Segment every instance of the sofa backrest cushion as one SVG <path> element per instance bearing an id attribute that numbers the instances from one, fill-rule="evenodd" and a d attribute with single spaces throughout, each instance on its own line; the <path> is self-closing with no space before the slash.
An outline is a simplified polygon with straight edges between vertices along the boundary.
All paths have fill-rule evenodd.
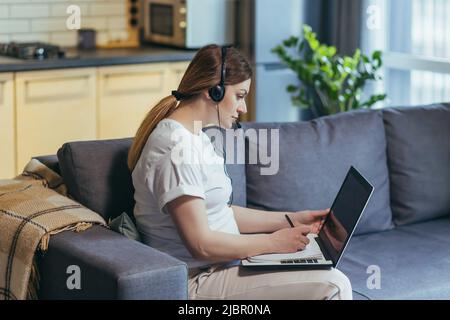
<path id="1" fill-rule="evenodd" d="M 279 171 L 273 175 L 261 175 L 260 169 L 265 166 L 260 162 L 246 165 L 247 183 L 247 202 L 249 207 L 278 211 L 295 211 L 311 209 L 324 209 L 330 207 L 349 168 L 353 164 L 375 187 L 374 193 L 362 217 L 355 233 L 358 234 L 388 230 L 393 227 L 391 212 L 389 205 L 389 184 L 386 160 L 386 146 L 385 135 L 381 113 L 373 110 L 361 110 L 321 118 L 306 122 L 280 123 L 243 123 L 249 145 L 249 156 L 257 144 L 249 135 L 248 129 L 279 129 Z M 270 151 L 271 145 L 269 138 L 268 148 Z"/>
<path id="2" fill-rule="evenodd" d="M 39 161 L 46 166 L 55 172 L 59 175 L 61 175 L 58 159 L 56 155 L 43 155 L 45 156 L 40 156 L 32 157 L 35 159 Z"/>
<path id="3" fill-rule="evenodd" d="M 122 139 L 74 142 L 64 144 L 58 152 L 59 165 L 70 195 L 77 201 L 100 214 L 107 220 L 119 216 L 123 211 L 133 217 L 134 203 L 134 189 L 130 172 L 127 166 L 127 155 L 132 142 L 132 138 Z M 227 171 L 232 180 L 233 190 L 233 204 L 246 206 L 246 198 L 245 165 L 241 164 L 227 164 Z M 209 130 L 205 129 L 206 134 Z"/>
<path id="4" fill-rule="evenodd" d="M 63 179 L 67 186 L 69 193 L 74 199 L 87 207 L 103 216 L 106 221 L 119 215 L 124 211 L 132 216 L 134 205 L 134 190 L 130 172 L 127 166 L 127 154 L 132 142 L 132 138 L 111 140 L 70 142 L 63 145 L 58 151 L 58 159 Z"/>
<path id="5" fill-rule="evenodd" d="M 450 104 L 434 105 L 419 107 L 392 108 L 383 111 L 387 143 L 387 152 L 391 191 L 391 205 L 395 224 L 402 225 L 429 220 L 450 214 Z"/>

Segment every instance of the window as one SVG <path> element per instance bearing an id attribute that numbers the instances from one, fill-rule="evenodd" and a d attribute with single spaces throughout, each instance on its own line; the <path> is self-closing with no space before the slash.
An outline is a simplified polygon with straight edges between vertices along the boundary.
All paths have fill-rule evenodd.
<path id="1" fill-rule="evenodd" d="M 362 37 L 363 50 L 370 50 L 381 49 L 384 53 L 384 83 L 378 86 L 376 90 L 384 90 L 388 95 L 388 100 L 384 102 L 384 106 L 396 106 L 419 105 L 440 102 L 450 102 L 450 18 L 450 0 L 365 0 L 366 15 L 370 15 L 379 10 L 380 24 L 371 29 L 365 21 Z"/>

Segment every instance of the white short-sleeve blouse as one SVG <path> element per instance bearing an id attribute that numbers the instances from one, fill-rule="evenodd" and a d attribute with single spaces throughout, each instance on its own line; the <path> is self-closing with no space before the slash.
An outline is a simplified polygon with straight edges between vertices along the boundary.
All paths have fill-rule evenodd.
<path id="1" fill-rule="evenodd" d="M 159 250 L 167 253 L 187 263 L 189 267 L 197 267 L 210 264 L 208 262 L 195 259 L 189 252 L 181 239 L 165 204 L 183 195 L 189 195 L 201 198 L 205 200 L 207 218 L 210 229 L 233 234 L 240 234 L 231 208 L 227 205 L 232 189 L 230 180 L 225 174 L 223 166 L 223 157 L 217 155 L 209 138 L 202 130 L 199 135 L 193 134 L 180 123 L 172 119 L 166 119 L 161 120 L 149 137 L 135 168 L 132 173 L 132 178 L 135 191 L 134 197 L 136 202 L 134 212 L 138 229 L 141 234 L 143 242 Z"/>

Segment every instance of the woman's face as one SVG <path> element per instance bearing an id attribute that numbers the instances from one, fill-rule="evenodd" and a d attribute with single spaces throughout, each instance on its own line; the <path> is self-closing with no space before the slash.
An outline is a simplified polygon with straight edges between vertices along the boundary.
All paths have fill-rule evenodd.
<path id="1" fill-rule="evenodd" d="M 250 87 L 251 83 L 251 78 L 240 83 L 233 85 L 229 85 L 225 86 L 225 95 L 223 100 L 218 104 L 220 117 L 220 126 L 226 129 L 231 128 L 233 124 L 238 118 L 239 114 L 247 112 L 247 109 L 245 99 L 249 92 Z"/>

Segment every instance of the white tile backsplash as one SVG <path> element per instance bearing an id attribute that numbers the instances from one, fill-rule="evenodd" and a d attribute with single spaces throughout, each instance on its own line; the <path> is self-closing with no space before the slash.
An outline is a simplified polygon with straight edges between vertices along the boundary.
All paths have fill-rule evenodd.
<path id="1" fill-rule="evenodd" d="M 127 25 L 127 19 L 124 17 L 109 17 L 107 22 L 108 26 L 108 30 L 122 30 L 126 29 Z"/>
<path id="2" fill-rule="evenodd" d="M 122 3 L 98 3 L 90 5 L 89 10 L 90 15 L 96 15 L 94 16 L 105 15 L 118 15 L 125 16 L 126 12 L 126 4 L 124 0 Z"/>
<path id="3" fill-rule="evenodd" d="M 8 18 L 9 16 L 9 6 L 5 5 L 0 5 L 0 19 L 4 18 Z"/>
<path id="4" fill-rule="evenodd" d="M 97 32 L 96 37 L 96 41 L 97 45 L 106 45 L 107 43 L 111 38 L 108 32 L 106 31 L 99 31 L 101 32 Z"/>
<path id="5" fill-rule="evenodd" d="M 68 2 L 70 1 L 64 0 L 28 0 L 24 2 L 35 3 L 55 3 Z M 91 2 L 89 3 L 98 2 L 107 2 L 111 0 L 75 0 L 76 1 L 72 1 L 73 4 L 80 3 Z M 14 3 L 15 0 L 13 0 Z M 24 0 L 20 0 L 22 1 Z M 115 0 L 112 0 L 113 1 Z"/>
<path id="6" fill-rule="evenodd" d="M 50 16 L 55 17 L 66 17 L 68 16 L 67 11 L 68 4 L 52 4 L 50 10 Z M 78 3 L 77 4 L 80 8 L 81 13 L 82 17 L 84 16 L 88 16 L 88 4 L 84 4 Z"/>
<path id="7" fill-rule="evenodd" d="M 9 35 L 1 34 L 0 35 L 0 43 L 5 43 L 10 41 L 10 37 Z"/>
<path id="8" fill-rule="evenodd" d="M 25 3 L 29 3 L 32 1 L 26 0 L 0 0 L 0 4 L 10 4 Z"/>
<path id="9" fill-rule="evenodd" d="M 124 41 L 128 36 L 127 31 L 126 0 L 76 0 L 72 1 L 68 0 L 0 0 L 0 42 L 16 41 L 20 42 L 29 41 L 44 41 L 63 46 L 76 46 L 77 42 L 77 30 L 67 30 L 66 22 L 70 14 L 66 13 L 67 7 L 71 5 L 79 5 L 81 13 L 81 28 L 93 28 L 97 30 L 97 44 L 105 44 L 111 40 L 123 39 Z"/>
<path id="10" fill-rule="evenodd" d="M 50 35 L 50 40 L 48 40 L 52 43 L 57 43 L 62 46 L 73 46 L 73 43 L 77 43 L 77 31 L 75 30 L 70 30 L 72 31 L 56 32 L 52 32 Z"/>
<path id="11" fill-rule="evenodd" d="M 29 32 L 30 30 L 30 24 L 28 20 L 12 19 L 0 19 L 0 34 L 7 34 L 11 35 L 16 33 L 20 33 Z"/>
<path id="12" fill-rule="evenodd" d="M 110 31 L 109 34 L 109 38 L 111 41 L 115 41 L 126 40 L 128 36 L 128 33 L 125 31 Z"/>
<path id="13" fill-rule="evenodd" d="M 22 4 L 18 5 L 10 5 L 9 8 L 9 17 L 14 18 L 29 18 L 48 17 L 49 15 L 49 5 L 43 4 Z"/>
<path id="14" fill-rule="evenodd" d="M 83 18 L 82 16 L 81 21 L 81 27 L 84 28 L 92 28 L 98 30 L 108 30 L 107 18 L 105 17 L 87 17 Z"/>
<path id="15" fill-rule="evenodd" d="M 31 28 L 33 32 L 46 32 L 59 31 L 63 31 L 67 30 L 66 23 L 66 19 L 62 18 L 47 18 L 43 19 L 32 19 L 31 22 Z"/>
<path id="16" fill-rule="evenodd" d="M 15 33 L 17 34 L 12 34 L 10 37 L 10 41 L 23 42 L 39 41 L 48 42 L 49 40 L 49 35 L 46 33 Z"/>

